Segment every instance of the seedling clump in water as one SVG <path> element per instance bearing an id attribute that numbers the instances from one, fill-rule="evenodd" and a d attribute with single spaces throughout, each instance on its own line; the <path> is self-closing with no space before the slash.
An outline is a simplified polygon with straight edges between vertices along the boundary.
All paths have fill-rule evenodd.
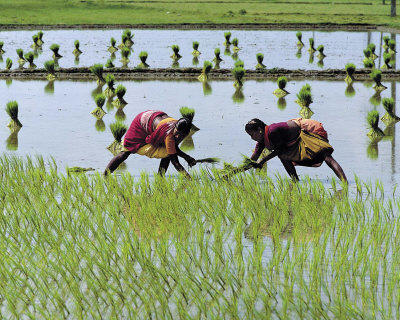
<path id="1" fill-rule="evenodd" d="M 238 46 L 238 42 L 239 42 L 238 38 L 234 38 L 232 41 L 233 47 L 233 49 L 232 49 L 234 53 L 236 53 L 240 50 Z"/>
<path id="2" fill-rule="evenodd" d="M 26 53 L 24 57 L 27 62 L 28 60 L 29 64 L 29 68 L 33 69 L 37 67 L 36 66 L 33 61 L 34 61 L 34 56 L 33 52 L 30 52 Z"/>
<path id="3" fill-rule="evenodd" d="M 370 58 L 373 60 L 377 59 L 378 57 L 375 53 L 376 45 L 372 43 L 368 44 L 367 48 L 370 49 L 371 53 Z"/>
<path id="4" fill-rule="evenodd" d="M 18 105 L 17 101 L 11 101 L 7 103 L 6 107 L 6 111 L 8 115 L 9 115 L 11 119 L 8 125 L 7 125 L 10 129 L 12 132 L 19 131 L 22 126 L 22 125 L 18 118 Z"/>
<path id="5" fill-rule="evenodd" d="M 107 87 L 104 92 L 105 96 L 108 98 L 110 98 L 114 96 L 115 94 L 114 83 L 115 85 L 115 79 L 114 75 L 110 74 L 107 74 L 105 79 L 107 86 Z"/>
<path id="6" fill-rule="evenodd" d="M 209 61 L 204 61 L 204 62 L 201 74 L 198 76 L 198 80 L 202 82 L 204 82 L 208 81 L 208 75 L 212 68 L 212 63 Z"/>
<path id="7" fill-rule="evenodd" d="M 297 103 L 301 106 L 301 111 L 300 109 L 299 113 L 303 118 L 308 119 L 313 115 L 313 111 L 309 108 L 309 105 L 313 102 L 312 100 L 311 87 L 308 83 L 302 87 L 297 95 L 298 100 L 294 101 Z"/>
<path id="8" fill-rule="evenodd" d="M 263 64 L 264 54 L 260 53 L 257 53 L 256 56 L 257 62 L 258 62 L 256 66 L 256 69 L 264 69 L 267 67 Z"/>
<path id="9" fill-rule="evenodd" d="M 182 57 L 179 53 L 179 51 L 180 49 L 178 45 L 172 45 L 171 47 L 173 51 L 173 54 L 171 56 L 172 59 L 176 61 L 177 60 L 178 60 Z"/>
<path id="10" fill-rule="evenodd" d="M 105 66 L 107 69 L 110 69 L 115 67 L 114 63 L 113 65 L 113 60 L 110 58 L 109 58 L 106 63 Z"/>
<path id="11" fill-rule="evenodd" d="M 16 52 L 18 56 L 19 57 L 18 62 L 20 65 L 21 67 L 26 61 L 25 57 L 24 59 L 24 54 L 22 49 L 21 48 L 17 48 L 19 49 L 16 49 Z"/>
<path id="12" fill-rule="evenodd" d="M 4 42 L 3 41 L 0 41 L 0 55 L 4 54 L 6 52 L 3 50 Z"/>
<path id="13" fill-rule="evenodd" d="M 55 62 L 53 60 L 49 60 L 44 63 L 44 67 L 48 73 L 46 77 L 48 79 L 46 80 L 52 81 L 56 78 L 55 71 Z"/>
<path id="14" fill-rule="evenodd" d="M 127 103 L 123 98 L 126 92 L 126 88 L 122 85 L 118 85 L 116 89 L 115 88 L 115 93 L 117 97 L 113 102 L 112 104 L 119 109 L 122 109 Z"/>
<path id="15" fill-rule="evenodd" d="M 304 47 L 304 43 L 302 41 L 302 34 L 299 30 L 296 34 L 297 40 L 298 38 L 297 47 L 300 48 Z"/>
<path id="16" fill-rule="evenodd" d="M 200 55 L 201 54 L 198 50 L 199 46 L 199 42 L 195 41 L 192 44 L 193 50 L 192 55 L 196 57 Z"/>
<path id="17" fill-rule="evenodd" d="M 277 89 L 272 93 L 279 98 L 281 98 L 289 94 L 289 92 L 285 90 L 285 89 L 287 82 L 287 78 L 284 76 L 282 76 L 277 79 L 278 87 L 278 89 Z"/>
<path id="18" fill-rule="evenodd" d="M 106 148 L 109 150 L 115 155 L 121 151 L 123 146 L 122 142 L 122 138 L 126 132 L 127 130 L 127 126 L 121 122 L 117 121 L 110 124 L 110 129 L 114 138 L 114 140 L 112 144 L 111 144 Z"/>
<path id="19" fill-rule="evenodd" d="M 114 53 L 119 50 L 118 49 L 115 45 L 116 45 L 116 40 L 112 37 L 110 40 L 110 44 L 111 44 L 109 48 L 108 49 L 108 50 L 110 53 Z"/>
<path id="20" fill-rule="evenodd" d="M 311 54 L 315 52 L 316 50 L 314 47 L 314 38 L 309 38 L 309 44 L 310 46 L 308 50 L 310 53 Z"/>
<path id="21" fill-rule="evenodd" d="M 398 122 L 400 119 L 394 112 L 394 103 L 395 103 L 393 98 L 383 98 L 382 103 L 383 106 L 386 112 L 382 118 L 381 119 L 387 126 L 394 123 Z"/>
<path id="22" fill-rule="evenodd" d="M 57 59 L 63 57 L 59 54 L 59 50 L 60 46 L 57 44 L 53 44 L 50 46 L 50 50 L 53 51 L 53 59 Z"/>
<path id="23" fill-rule="evenodd" d="M 326 56 L 324 53 L 324 47 L 323 45 L 319 45 L 317 48 L 317 49 L 319 53 L 317 56 L 319 59 L 319 60 L 323 60 Z"/>
<path id="24" fill-rule="evenodd" d="M 367 116 L 367 121 L 370 127 L 370 129 L 367 135 L 373 140 L 379 139 L 384 136 L 384 134 L 382 130 L 378 127 L 379 121 L 379 113 L 377 110 L 373 110 L 369 112 Z"/>
<path id="25" fill-rule="evenodd" d="M 74 44 L 75 50 L 74 48 L 73 53 L 75 56 L 79 56 L 82 52 L 79 47 L 80 47 L 80 43 L 79 40 L 75 40 Z"/>
<path id="26" fill-rule="evenodd" d="M 231 32 L 225 32 L 224 34 L 225 40 L 224 44 L 227 48 L 228 47 L 231 45 L 230 39 L 231 35 Z"/>
<path id="27" fill-rule="evenodd" d="M 121 57 L 122 55 L 121 62 L 122 62 L 124 67 L 126 67 L 130 60 L 129 61 L 129 57 L 131 53 L 131 49 L 127 47 L 123 47 L 121 50 Z"/>
<path id="28" fill-rule="evenodd" d="M 11 59 L 9 58 L 7 58 L 6 61 L 6 69 L 9 70 L 11 69 L 12 65 L 13 64 Z"/>
<path id="29" fill-rule="evenodd" d="M 245 70 L 243 67 L 237 66 L 232 71 L 233 77 L 234 75 L 235 80 L 234 84 L 233 84 L 235 88 L 239 89 L 240 88 L 243 86 L 243 78 L 245 74 Z"/>
<path id="30" fill-rule="evenodd" d="M 106 113 L 102 108 L 106 100 L 106 96 L 102 94 L 100 94 L 95 97 L 96 108 L 90 113 L 92 114 L 99 120 L 103 118 L 103 117 Z"/>
<path id="31" fill-rule="evenodd" d="M 101 86 L 106 82 L 103 76 L 103 65 L 101 64 L 96 64 L 91 67 L 90 66 L 90 70 L 97 78 L 96 82 L 98 86 Z"/>
<path id="32" fill-rule="evenodd" d="M 370 73 L 370 77 L 373 81 L 374 79 L 375 84 L 374 88 L 376 92 L 380 92 L 386 89 L 388 87 L 384 86 L 381 82 L 382 78 L 382 71 L 378 70 L 379 69 L 375 69 Z"/>
<path id="33" fill-rule="evenodd" d="M 215 56 L 213 60 L 215 64 L 215 68 L 218 68 L 219 67 L 219 63 L 224 60 L 222 60 L 221 56 L 220 58 L 220 50 L 219 48 L 215 48 L 214 53 Z"/>
<path id="34" fill-rule="evenodd" d="M 365 68 L 374 68 L 375 66 L 374 60 L 371 58 L 372 54 L 372 52 L 370 48 L 368 48 L 363 50 L 364 56 L 365 56 L 363 62 Z"/>
<path id="35" fill-rule="evenodd" d="M 346 63 L 345 69 L 347 74 L 345 78 L 345 82 L 349 85 L 350 84 L 354 81 L 354 79 L 353 75 L 356 69 L 356 66 L 354 64 L 350 63 L 348 63 L 347 65 Z"/>
<path id="36" fill-rule="evenodd" d="M 392 66 L 389 64 L 392 58 L 392 54 L 388 52 L 384 52 L 383 55 L 384 64 L 382 65 L 381 69 L 392 69 Z"/>
<path id="37" fill-rule="evenodd" d="M 148 57 L 148 53 L 145 51 L 141 51 L 139 55 L 139 58 L 141 62 L 138 66 L 138 68 L 140 68 L 145 69 L 149 67 L 149 66 L 146 62 L 146 61 Z"/>

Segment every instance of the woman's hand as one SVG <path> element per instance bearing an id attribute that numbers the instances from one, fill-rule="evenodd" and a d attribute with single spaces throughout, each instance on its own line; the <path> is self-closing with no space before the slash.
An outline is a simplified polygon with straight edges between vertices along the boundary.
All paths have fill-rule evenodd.
<path id="1" fill-rule="evenodd" d="M 252 162 L 253 168 L 260 169 L 263 167 L 263 164 L 258 162 L 254 162 L 253 164 Z"/>
<path id="2" fill-rule="evenodd" d="M 188 155 L 186 159 L 185 159 L 190 167 L 194 167 L 192 166 L 196 165 L 196 160 L 193 158 L 189 156 Z"/>

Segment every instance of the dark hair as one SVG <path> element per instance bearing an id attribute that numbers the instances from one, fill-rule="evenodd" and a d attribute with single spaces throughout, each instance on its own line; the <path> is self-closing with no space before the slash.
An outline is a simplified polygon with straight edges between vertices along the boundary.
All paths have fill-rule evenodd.
<path id="1" fill-rule="evenodd" d="M 251 131 L 255 131 L 261 129 L 265 129 L 263 128 L 267 125 L 264 122 L 258 119 L 254 118 L 247 122 L 247 123 L 245 126 L 245 130 L 247 133 Z"/>
<path id="2" fill-rule="evenodd" d="M 176 126 L 177 131 L 185 135 L 189 134 L 190 130 L 192 126 L 192 122 L 188 118 L 184 117 L 182 118 L 181 118 L 177 121 Z"/>

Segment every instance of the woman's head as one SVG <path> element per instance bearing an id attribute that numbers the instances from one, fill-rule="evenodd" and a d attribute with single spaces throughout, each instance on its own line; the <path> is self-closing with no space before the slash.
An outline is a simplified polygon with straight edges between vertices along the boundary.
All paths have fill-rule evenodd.
<path id="1" fill-rule="evenodd" d="M 178 120 L 175 126 L 175 131 L 174 135 L 176 139 L 182 139 L 188 135 L 192 126 L 192 124 L 191 120 L 185 117 L 183 117 Z"/>
<path id="2" fill-rule="evenodd" d="M 251 119 L 245 126 L 245 131 L 250 135 L 253 140 L 258 141 L 262 141 L 264 138 L 264 132 L 266 124 L 262 121 L 258 119 Z"/>

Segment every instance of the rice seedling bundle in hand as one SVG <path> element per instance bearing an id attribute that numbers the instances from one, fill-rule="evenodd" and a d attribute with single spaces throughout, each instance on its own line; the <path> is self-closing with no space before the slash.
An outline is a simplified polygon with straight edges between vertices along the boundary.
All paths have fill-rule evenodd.
<path id="1" fill-rule="evenodd" d="M 5 53 L 4 49 L 3 51 L 4 42 L 2 41 L 0 41 L 0 55 Z"/>
<path id="2" fill-rule="evenodd" d="M 310 46 L 308 50 L 310 53 L 314 53 L 316 50 L 314 47 L 314 38 L 309 38 L 309 46 Z"/>
<path id="3" fill-rule="evenodd" d="M 56 78 L 55 71 L 55 62 L 52 60 L 47 60 L 49 61 L 45 61 L 44 66 L 48 74 L 46 76 L 47 80 L 52 81 Z"/>
<path id="4" fill-rule="evenodd" d="M 149 67 L 149 66 L 146 62 L 146 61 L 148 57 L 148 53 L 145 51 L 141 51 L 139 55 L 139 58 L 141 62 L 138 66 L 138 68 L 140 68 L 145 69 Z"/>
<path id="5" fill-rule="evenodd" d="M 252 160 L 248 157 L 244 155 L 242 155 L 243 161 L 242 159 L 242 163 L 239 166 L 235 167 L 232 164 L 224 162 L 224 168 L 218 171 L 218 175 L 223 179 L 227 179 L 231 177 L 235 174 L 246 171 L 255 167 L 256 162 Z"/>
<path id="6" fill-rule="evenodd" d="M 43 45 L 44 41 L 43 42 L 43 37 L 44 33 L 41 31 L 40 31 L 37 33 L 38 37 L 38 45 L 41 46 Z"/>
<path id="7" fill-rule="evenodd" d="M 384 134 L 382 130 L 378 127 L 379 121 L 379 113 L 377 110 L 373 110 L 369 112 L 367 116 L 367 121 L 369 125 L 370 129 L 367 135 L 373 140 L 379 139 L 384 136 Z"/>
<path id="8" fill-rule="evenodd" d="M 208 81 L 208 75 L 210 72 L 212 68 L 212 63 L 209 61 L 204 61 L 204 62 L 201 74 L 198 76 L 198 80 L 202 82 Z"/>
<path id="9" fill-rule="evenodd" d="M 114 141 L 106 148 L 110 151 L 115 155 L 121 151 L 123 146 L 122 142 L 122 138 L 126 132 L 127 130 L 127 126 L 123 123 L 119 121 L 117 121 L 110 124 L 110 129 L 113 136 L 114 137 Z"/>
<path id="10" fill-rule="evenodd" d="M 12 62 L 11 58 L 8 57 L 6 60 L 6 69 L 9 70 L 11 69 L 13 63 Z"/>
<path id="11" fill-rule="evenodd" d="M 172 48 L 173 54 L 172 53 L 171 57 L 173 60 L 178 60 L 182 57 L 179 53 L 179 51 L 180 49 L 178 45 L 172 45 L 171 48 Z"/>
<path id="12" fill-rule="evenodd" d="M 115 90 L 115 93 L 117 97 L 113 102 L 112 104 L 119 109 L 122 109 L 127 103 L 123 98 L 126 92 L 126 88 L 122 85 L 120 83 Z"/>
<path id="13" fill-rule="evenodd" d="M 256 56 L 257 62 L 256 69 L 257 69 L 261 70 L 266 68 L 266 67 L 263 63 L 264 58 L 264 54 L 260 53 L 257 53 Z"/>
<path id="14" fill-rule="evenodd" d="M 192 123 L 195 115 L 195 109 L 186 106 L 182 106 L 179 110 L 180 113 L 183 118 L 186 118 L 189 119 Z M 194 131 L 196 131 L 200 130 L 196 127 L 198 129 Z"/>
<path id="15" fill-rule="evenodd" d="M 114 86 L 115 82 L 115 78 L 114 75 L 110 74 L 107 74 L 105 79 L 107 86 L 107 87 L 104 92 L 105 96 L 108 98 L 110 98 L 114 96 L 115 94 L 115 90 Z"/>
<path id="16" fill-rule="evenodd" d="M 345 82 L 349 85 L 350 84 L 354 81 L 354 79 L 353 75 L 356 69 L 356 66 L 354 64 L 350 63 L 347 63 L 345 67 L 346 74 L 347 74 L 345 78 Z"/>
<path id="17" fill-rule="evenodd" d="M 381 82 L 382 78 L 382 71 L 378 69 L 373 69 L 370 74 L 370 78 L 375 82 L 375 84 L 374 88 L 376 92 L 380 92 L 386 89 L 388 87 L 384 86 Z"/>
<path id="18" fill-rule="evenodd" d="M 114 68 L 115 66 L 113 63 L 113 62 L 111 58 L 109 58 L 106 63 L 105 66 L 106 68 L 111 69 L 109 68 Z"/>
<path id="19" fill-rule="evenodd" d="M 224 34 L 225 40 L 224 44 L 226 47 L 230 46 L 231 42 L 230 43 L 231 32 L 225 32 Z"/>
<path id="20" fill-rule="evenodd" d="M 116 45 L 116 40 L 112 37 L 110 40 L 110 44 L 111 44 L 109 48 L 108 49 L 108 50 L 110 53 L 114 53 L 119 50 L 118 49 L 115 45 Z"/>
<path id="21" fill-rule="evenodd" d="M 233 49 L 232 49 L 234 53 L 236 53 L 240 50 L 238 46 L 239 41 L 238 38 L 234 38 L 232 41 L 233 47 Z"/>
<path id="22" fill-rule="evenodd" d="M 385 113 L 381 119 L 385 124 L 387 126 L 389 126 L 391 124 L 398 122 L 400 119 L 394 112 L 394 104 L 395 102 L 393 98 L 383 98 L 382 103 L 383 106 L 386 112 Z"/>
<path id="23" fill-rule="evenodd" d="M 29 52 L 24 55 L 25 60 L 28 61 L 29 65 L 29 68 L 34 69 L 32 68 L 36 68 L 36 65 L 34 63 L 34 56 L 33 52 Z"/>
<path id="24" fill-rule="evenodd" d="M 95 97 L 96 108 L 90 113 L 93 115 L 99 120 L 103 118 L 103 117 L 106 113 L 102 108 L 106 100 L 106 96 L 104 94 L 100 94 Z"/>
<path id="25" fill-rule="evenodd" d="M 393 67 L 389 64 L 392 58 L 392 54 L 388 52 L 384 52 L 383 55 L 384 64 L 381 67 L 381 69 L 390 69 Z"/>
<path id="26" fill-rule="evenodd" d="M 390 38 L 389 36 L 385 36 L 383 37 L 384 45 L 383 43 L 382 48 L 386 49 L 385 50 L 385 51 L 388 50 L 389 46 L 389 42 Z"/>
<path id="27" fill-rule="evenodd" d="M 395 49 L 396 45 L 396 44 L 395 40 L 389 40 L 388 44 L 389 46 L 389 52 L 393 54 L 397 52 Z"/>
<path id="28" fill-rule="evenodd" d="M 16 52 L 19 58 L 18 61 L 19 64 L 22 65 L 27 61 L 25 60 L 23 50 L 21 48 L 17 48 L 19 49 L 16 49 Z"/>
<path id="29" fill-rule="evenodd" d="M 131 54 L 131 49 L 127 47 L 123 47 L 120 52 L 121 52 L 121 62 L 122 62 L 124 66 L 126 66 L 130 60 L 129 61 L 129 57 Z"/>
<path id="30" fill-rule="evenodd" d="M 103 65 L 101 64 L 96 64 L 91 67 L 90 66 L 90 70 L 97 78 L 96 82 L 98 86 L 102 86 L 105 82 L 105 80 L 103 76 Z"/>
<path id="31" fill-rule="evenodd" d="M 79 47 L 80 47 L 80 43 L 79 40 L 75 40 L 74 45 L 75 49 L 74 47 L 73 54 L 76 56 L 80 55 L 82 52 Z"/>
<path id="32" fill-rule="evenodd" d="M 20 129 L 22 126 L 22 125 L 18 118 L 18 105 L 17 101 L 11 101 L 7 103 L 6 107 L 6 111 L 8 115 L 9 115 L 11 119 L 8 125 L 7 125 L 13 133 L 14 132 L 20 130 Z"/>
<path id="33" fill-rule="evenodd" d="M 287 82 L 287 78 L 284 76 L 282 76 L 277 79 L 278 87 L 278 89 L 277 89 L 272 93 L 279 98 L 285 97 L 289 92 L 285 90 L 285 89 Z"/>
<path id="34" fill-rule="evenodd" d="M 370 58 L 373 60 L 377 59 L 378 57 L 375 53 L 376 45 L 373 43 L 369 43 L 371 44 L 368 44 L 367 48 L 370 49 L 371 53 Z"/>
<path id="35" fill-rule="evenodd" d="M 323 45 L 319 45 L 317 48 L 317 49 L 319 53 L 317 56 L 320 60 L 321 60 L 327 56 L 324 53 L 324 47 Z"/>
<path id="36" fill-rule="evenodd" d="M 298 31 L 296 34 L 297 39 L 298 39 L 297 43 L 297 47 L 300 48 L 304 47 L 304 43 L 302 41 L 302 32 Z"/>
<path id="37" fill-rule="evenodd" d="M 220 48 L 215 48 L 214 53 L 215 57 L 213 59 L 214 62 L 217 63 L 221 62 L 222 60 L 222 58 L 220 56 Z"/>
<path id="38" fill-rule="evenodd" d="M 193 50 L 192 55 L 195 56 L 199 56 L 201 54 L 198 50 L 199 46 L 199 42 L 198 41 L 194 41 L 192 44 Z"/>
<path id="39" fill-rule="evenodd" d="M 245 69 L 242 67 L 235 67 L 232 71 L 233 77 L 234 75 L 235 80 L 234 84 L 233 84 L 236 89 L 241 88 L 243 85 L 243 78 L 245 74 Z"/>
<path id="40" fill-rule="evenodd" d="M 60 46 L 57 44 L 53 44 L 50 46 L 50 50 L 53 51 L 53 59 L 57 59 L 63 57 L 59 54 L 59 50 Z"/>

